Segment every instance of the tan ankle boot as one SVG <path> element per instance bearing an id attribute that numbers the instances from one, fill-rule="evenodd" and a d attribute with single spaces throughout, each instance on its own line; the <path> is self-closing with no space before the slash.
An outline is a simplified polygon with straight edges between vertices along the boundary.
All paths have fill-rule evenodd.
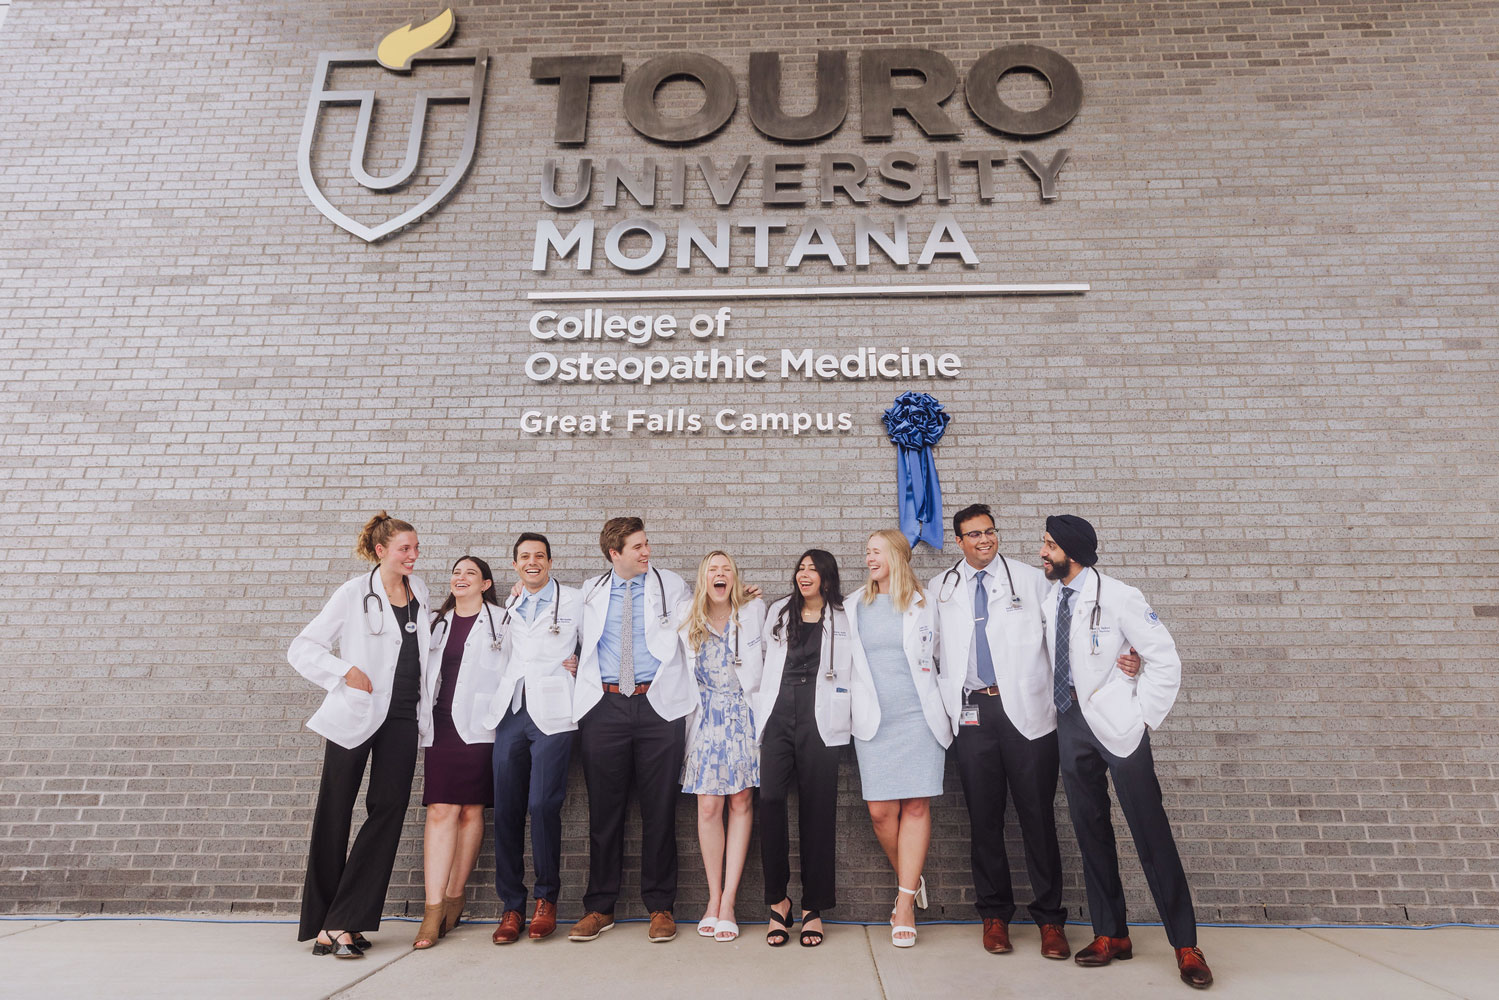
<path id="1" fill-rule="evenodd" d="M 444 903 L 424 905 L 423 917 L 413 944 L 413 949 L 423 950 L 434 946 L 442 935 L 442 927 L 445 908 Z"/>

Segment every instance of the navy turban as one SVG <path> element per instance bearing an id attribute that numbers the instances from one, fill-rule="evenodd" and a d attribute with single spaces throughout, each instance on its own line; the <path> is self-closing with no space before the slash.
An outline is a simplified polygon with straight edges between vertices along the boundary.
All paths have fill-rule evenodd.
<path id="1" fill-rule="evenodd" d="M 1097 563 L 1097 538 L 1094 528 L 1086 519 L 1073 515 L 1066 514 L 1049 516 L 1046 521 L 1046 530 L 1058 546 L 1073 560 L 1085 567 L 1090 567 Z"/>

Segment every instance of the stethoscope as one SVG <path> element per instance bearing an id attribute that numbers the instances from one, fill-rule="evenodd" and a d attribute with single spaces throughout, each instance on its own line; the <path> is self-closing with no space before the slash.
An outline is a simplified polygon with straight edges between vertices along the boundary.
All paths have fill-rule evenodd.
<path id="1" fill-rule="evenodd" d="M 1099 656 L 1101 652 L 1099 637 L 1099 630 L 1101 614 L 1101 574 L 1093 570 L 1095 581 L 1095 595 L 1094 604 L 1090 614 L 1091 649 L 1090 655 Z"/>
<path id="2" fill-rule="evenodd" d="M 491 650 L 495 652 L 501 651 L 503 643 L 503 634 L 497 633 L 489 602 L 485 601 L 483 607 L 488 620 L 488 627 L 491 634 Z M 434 626 L 430 646 L 434 650 L 445 641 L 449 627 L 448 617 L 444 615 Z M 502 625 L 508 621 L 508 610 L 506 616 L 502 621 Z"/>
<path id="3" fill-rule="evenodd" d="M 962 575 L 959 569 L 965 560 L 959 560 L 948 570 L 944 574 L 939 589 L 939 603 L 945 603 L 951 598 L 962 581 Z M 999 557 L 1005 572 L 1011 596 L 1010 601 L 1011 609 L 1016 610 L 1021 609 L 1022 603 L 1014 587 L 1012 575 L 1008 567 L 1007 561 L 1001 553 Z"/>
<path id="4" fill-rule="evenodd" d="M 726 637 L 731 626 L 734 632 L 733 643 L 733 652 L 732 665 L 735 670 L 742 668 L 743 662 L 740 656 L 740 629 L 737 610 L 735 610 L 724 626 L 724 636 Z"/>
<path id="5" fill-rule="evenodd" d="M 560 606 L 560 582 L 553 580 L 554 588 L 554 603 L 552 621 L 548 628 L 549 634 L 556 635 L 560 634 L 559 618 Z M 512 609 L 518 606 L 523 597 L 518 595 L 512 599 L 505 607 L 501 625 L 509 625 Z M 498 643 L 494 648 L 498 651 Z"/>
<path id="6" fill-rule="evenodd" d="M 670 626 L 670 614 L 667 608 L 663 577 L 654 566 L 649 569 L 656 576 L 661 600 L 662 612 L 658 617 L 659 624 L 664 627 Z M 602 585 L 610 580 L 611 574 L 604 574 L 596 579 L 590 587 L 588 598 L 591 598 L 592 594 Z M 557 627 L 554 622 L 553 631 Z M 554 618 L 556 613 L 554 608 Z"/>
<path id="7" fill-rule="evenodd" d="M 379 569 L 378 565 L 371 571 L 367 585 L 367 592 L 362 602 L 362 609 L 369 632 L 373 637 L 383 634 L 384 622 L 384 602 L 373 590 L 374 575 Z M 403 576 L 402 581 L 408 600 L 406 607 L 407 618 L 402 628 L 408 633 L 414 633 L 418 630 L 415 618 L 411 611 L 413 596 L 408 582 Z M 372 618 L 369 603 L 372 599 L 376 602 Z"/>

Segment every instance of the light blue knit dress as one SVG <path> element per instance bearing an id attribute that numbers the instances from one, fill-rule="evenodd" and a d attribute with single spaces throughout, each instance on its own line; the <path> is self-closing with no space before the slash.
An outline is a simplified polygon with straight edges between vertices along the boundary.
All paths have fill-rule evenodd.
<path id="1" fill-rule="evenodd" d="M 871 740 L 854 739 L 863 797 L 868 802 L 941 795 L 946 752 L 928 726 L 904 650 L 902 615 L 896 611 L 889 595 L 879 594 L 873 604 L 858 605 L 858 629 L 865 656 L 871 670 L 881 715 L 878 729 Z"/>

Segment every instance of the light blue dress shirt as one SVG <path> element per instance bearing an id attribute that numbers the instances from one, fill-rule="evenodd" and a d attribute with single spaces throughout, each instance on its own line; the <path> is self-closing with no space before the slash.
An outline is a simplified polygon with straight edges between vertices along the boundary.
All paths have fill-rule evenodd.
<path id="1" fill-rule="evenodd" d="M 516 607 L 517 614 L 527 623 L 533 623 L 541 613 L 552 605 L 555 588 L 550 580 L 547 585 L 540 591 L 534 594 L 528 591 L 524 591 Z"/>
<path id="2" fill-rule="evenodd" d="M 637 685 L 653 681 L 661 662 L 651 652 L 646 642 L 645 629 L 645 581 L 650 571 L 626 581 L 610 570 L 611 591 L 606 621 L 597 648 L 601 682 L 608 684 L 618 684 L 620 673 L 620 638 L 625 586 L 632 588 L 634 678 Z"/>

